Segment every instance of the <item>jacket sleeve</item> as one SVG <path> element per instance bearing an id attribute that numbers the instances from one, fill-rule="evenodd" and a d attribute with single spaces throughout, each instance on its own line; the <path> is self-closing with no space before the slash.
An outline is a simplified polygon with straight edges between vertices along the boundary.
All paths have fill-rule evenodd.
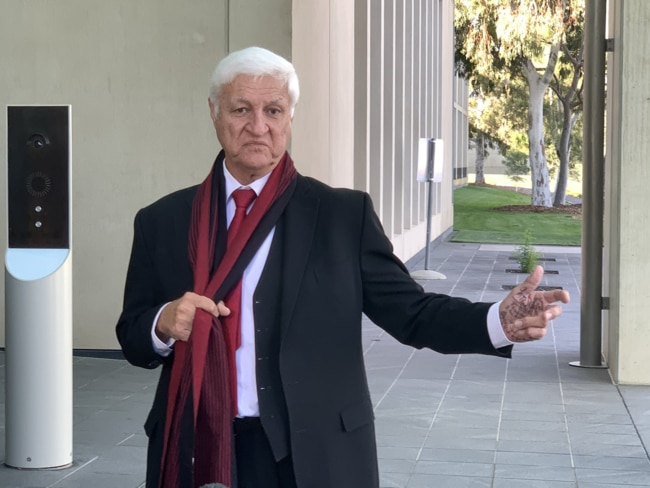
<path id="1" fill-rule="evenodd" d="M 123 352 L 127 360 L 134 365 L 146 368 L 156 368 L 164 359 L 154 351 L 151 336 L 151 330 L 155 316 L 160 308 L 166 302 L 158 303 L 155 296 L 156 283 L 154 282 L 156 274 L 154 268 L 152 252 L 146 242 L 147 236 L 143 228 L 143 218 L 141 210 L 136 216 L 134 224 L 134 236 L 124 292 L 123 310 L 116 326 L 116 333 Z"/>
<path id="2" fill-rule="evenodd" d="M 466 299 L 425 292 L 419 284 L 413 280 L 405 266 L 393 253 L 393 249 L 372 206 L 371 198 L 366 194 L 362 219 L 361 250 L 360 258 L 363 288 L 363 311 L 370 319 L 401 342 L 419 348 L 427 347 L 442 353 L 478 353 L 510 357 L 511 346 L 497 350 L 492 346 L 487 329 L 487 312 L 492 303 L 473 303 Z"/>

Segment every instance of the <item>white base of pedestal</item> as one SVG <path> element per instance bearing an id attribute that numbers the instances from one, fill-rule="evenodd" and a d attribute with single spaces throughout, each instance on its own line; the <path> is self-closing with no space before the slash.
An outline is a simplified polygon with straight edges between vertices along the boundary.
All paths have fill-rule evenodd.
<path id="1" fill-rule="evenodd" d="M 430 270 L 419 270 L 411 273 L 411 277 L 417 280 L 427 280 L 446 279 L 445 275 L 436 271 Z"/>

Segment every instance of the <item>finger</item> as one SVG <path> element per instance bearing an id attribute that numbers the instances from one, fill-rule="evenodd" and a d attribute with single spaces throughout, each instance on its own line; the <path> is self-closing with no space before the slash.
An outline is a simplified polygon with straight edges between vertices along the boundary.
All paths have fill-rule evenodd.
<path id="1" fill-rule="evenodd" d="M 513 326 L 513 330 L 536 328 L 545 328 L 554 319 L 561 315 L 562 309 L 560 305 L 555 305 L 549 307 L 545 310 L 535 315 L 520 318 L 514 321 Z"/>
<path id="2" fill-rule="evenodd" d="M 570 299 L 570 295 L 568 291 L 559 289 L 555 290 L 552 290 L 544 292 L 544 300 L 550 303 L 558 302 L 565 303 L 569 303 Z"/>
<path id="3" fill-rule="evenodd" d="M 217 303 L 217 308 L 219 315 L 223 316 L 227 316 L 230 315 L 231 311 L 225 304 L 222 300 Z"/>
<path id="4" fill-rule="evenodd" d="M 175 333 L 176 338 L 175 336 L 174 338 L 179 341 L 187 342 L 189 340 L 191 333 L 191 329 L 177 329 Z"/>
<path id="5" fill-rule="evenodd" d="M 538 265 L 535 268 L 520 286 L 525 287 L 530 291 L 535 290 L 540 284 L 543 277 L 544 271 L 542 267 Z"/>
<path id="6" fill-rule="evenodd" d="M 558 317 L 562 314 L 562 307 L 559 305 L 553 305 L 548 308 L 545 312 L 546 315 L 545 318 L 547 322 L 552 320 Z"/>
<path id="7" fill-rule="evenodd" d="M 197 308 L 201 309 L 217 317 L 221 314 L 220 313 L 216 303 L 211 299 L 205 296 L 195 294 L 193 298 L 193 305 Z"/>
<path id="8" fill-rule="evenodd" d="M 540 327 L 533 327 L 527 328 L 518 331 L 518 340 L 522 341 L 528 341 L 539 340 L 545 337 L 547 330 L 546 326 L 542 328 Z"/>

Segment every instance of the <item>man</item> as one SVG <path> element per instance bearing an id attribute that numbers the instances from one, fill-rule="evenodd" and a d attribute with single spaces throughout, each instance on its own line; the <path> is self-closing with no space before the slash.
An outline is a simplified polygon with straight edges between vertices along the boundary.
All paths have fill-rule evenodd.
<path id="1" fill-rule="evenodd" d="M 569 302 L 565 291 L 535 292 L 543 272 L 539 268 L 499 304 L 472 303 L 463 299 L 425 293 L 394 255 L 366 193 L 334 188 L 297 174 L 286 151 L 299 92 L 295 71 L 288 61 L 264 49 L 250 48 L 227 55 L 215 69 L 209 98 L 210 114 L 222 149 L 208 178 L 199 186 L 173 193 L 137 213 L 135 235 L 126 283 L 123 311 L 116 332 L 127 360 L 144 368 L 163 367 L 156 395 L 144 429 L 149 437 L 147 487 L 236 486 L 240 488 L 375 488 L 379 487 L 372 407 L 365 374 L 361 342 L 361 319 L 363 313 L 403 343 L 447 353 L 478 353 L 509 357 L 512 343 L 543 338 L 548 322 L 562 313 L 556 302 Z"/>

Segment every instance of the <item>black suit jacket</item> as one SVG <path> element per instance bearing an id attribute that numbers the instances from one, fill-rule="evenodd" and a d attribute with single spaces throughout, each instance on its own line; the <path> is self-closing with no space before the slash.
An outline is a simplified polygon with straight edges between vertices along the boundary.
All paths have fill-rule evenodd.
<path id="1" fill-rule="evenodd" d="M 443 353 L 477 353 L 508 356 L 511 349 L 494 350 L 487 332 L 486 317 L 489 304 L 424 292 L 394 255 L 367 194 L 358 191 L 331 188 L 313 179 L 299 176 L 296 189 L 281 219 L 281 249 L 276 251 L 282 262 L 278 299 L 270 307 L 277 312 L 270 318 L 268 303 L 260 315 L 255 304 L 256 329 L 275 319 L 281 330 L 277 363 L 289 424 L 288 432 L 297 483 L 300 488 L 375 488 L 379 486 L 372 405 L 367 384 L 362 351 L 361 322 L 363 313 L 401 342 L 418 348 L 427 347 Z M 132 364 L 147 368 L 163 365 L 155 400 L 144 428 L 150 437 L 147 487 L 156 487 L 164 426 L 167 391 L 173 355 L 163 359 L 153 351 L 150 334 L 153 320 L 161 305 L 192 289 L 192 274 L 187 257 L 187 240 L 192 199 L 196 191 L 195 187 L 171 194 L 139 212 L 136 217 L 133 247 L 125 288 L 124 309 L 117 325 L 117 334 L 125 356 Z M 264 308 L 264 297 L 255 296 Z"/>

